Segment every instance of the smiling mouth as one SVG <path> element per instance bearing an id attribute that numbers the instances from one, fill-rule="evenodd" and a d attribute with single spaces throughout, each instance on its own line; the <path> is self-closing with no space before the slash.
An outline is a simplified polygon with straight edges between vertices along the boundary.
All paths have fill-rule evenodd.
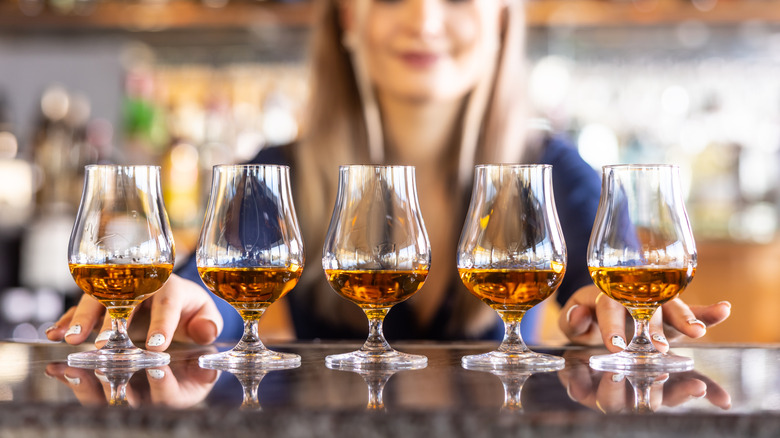
<path id="1" fill-rule="evenodd" d="M 440 56 L 436 54 L 427 52 L 404 52 L 399 55 L 402 60 L 408 65 L 415 68 L 428 68 L 434 66 L 440 58 Z"/>

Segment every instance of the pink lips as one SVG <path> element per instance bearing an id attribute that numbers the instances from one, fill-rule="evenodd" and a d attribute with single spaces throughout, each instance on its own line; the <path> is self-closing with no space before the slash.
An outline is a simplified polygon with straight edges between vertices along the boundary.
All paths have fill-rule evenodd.
<path id="1" fill-rule="evenodd" d="M 412 67 L 421 69 L 430 67 L 434 65 L 439 59 L 439 55 L 433 53 L 427 52 L 404 52 L 400 54 L 400 57 L 404 62 Z"/>

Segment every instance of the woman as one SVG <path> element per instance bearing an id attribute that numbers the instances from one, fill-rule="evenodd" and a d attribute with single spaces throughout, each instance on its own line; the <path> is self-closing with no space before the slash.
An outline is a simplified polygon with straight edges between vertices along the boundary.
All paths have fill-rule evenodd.
<path id="1" fill-rule="evenodd" d="M 562 140 L 527 134 L 523 122 L 523 5 L 521 0 L 323 0 L 320 24 L 314 33 L 312 98 L 306 134 L 297 145 L 260 152 L 256 162 L 291 164 L 295 195 L 309 261 L 300 284 L 285 300 L 273 305 L 263 320 L 290 335 L 293 325 L 298 338 L 365 337 L 365 318 L 355 305 L 339 298 L 326 284 L 319 263 L 320 251 L 335 196 L 338 164 L 368 162 L 416 166 L 420 201 L 432 244 L 432 268 L 422 292 L 391 310 L 384 327 L 388 337 L 454 339 L 496 337 L 501 326 L 493 311 L 470 295 L 457 280 L 455 250 L 465 214 L 474 163 L 535 162 L 553 164 L 554 190 L 569 253 L 568 272 L 558 292 L 558 300 L 563 306 L 559 324 L 572 341 L 583 343 L 603 342 L 611 352 L 625 347 L 625 309 L 599 292 L 590 280 L 585 265 L 586 246 L 598 202 L 600 182 L 596 173 Z M 192 264 L 180 273 L 194 282 L 175 275 L 152 299 L 147 344 L 150 350 L 164 350 L 175 337 L 200 343 L 213 342 L 224 323 L 208 294 L 198 284 Z M 662 322 L 676 329 L 676 335 L 702 336 L 708 327 L 727 318 L 730 305 L 726 302 L 703 307 L 689 307 L 677 298 L 658 312 L 651 330 L 658 349 L 669 349 Z M 52 341 L 64 338 L 71 344 L 83 342 L 102 313 L 102 306 L 85 295 L 78 307 L 69 310 L 47 334 Z M 238 338 L 235 318 L 224 331 Z M 236 314 L 229 308 L 224 315 Z"/>

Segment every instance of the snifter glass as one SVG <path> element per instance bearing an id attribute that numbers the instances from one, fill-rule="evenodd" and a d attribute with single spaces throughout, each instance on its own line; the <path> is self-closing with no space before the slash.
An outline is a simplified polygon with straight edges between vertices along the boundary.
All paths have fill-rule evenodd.
<path id="1" fill-rule="evenodd" d="M 91 165 L 85 167 L 85 183 L 76 221 L 69 241 L 68 260 L 71 274 L 81 289 L 106 307 L 112 323 L 111 334 L 104 346 L 98 350 L 69 354 L 68 363 L 73 366 L 114 366 L 118 367 L 162 365 L 169 362 L 169 354 L 143 350 L 134 346 L 127 333 L 127 319 L 135 307 L 163 286 L 172 272 L 174 260 L 174 243 L 160 188 L 160 168 L 155 166 L 133 166 Z"/>
<path id="2" fill-rule="evenodd" d="M 214 167 L 210 197 L 196 252 L 196 261 L 199 273 L 205 285 L 216 295 L 226 301 L 238 311 L 244 322 L 244 331 L 241 339 L 235 347 L 229 351 L 201 356 L 198 362 L 206 368 L 239 367 L 287 368 L 300 363 L 300 355 L 271 351 L 260 341 L 257 323 L 267 308 L 285 295 L 297 284 L 302 272 L 304 261 L 304 249 L 290 188 L 289 168 L 285 166 L 267 165 L 220 165 Z"/>
<path id="3" fill-rule="evenodd" d="M 532 352 L 522 339 L 520 328 L 521 320 L 527 311 L 553 294 L 563 279 L 567 259 L 566 247 L 555 206 L 552 188 L 552 167 L 548 165 L 476 165 L 472 197 L 457 251 L 457 266 L 461 279 L 470 292 L 494 309 L 505 323 L 505 334 L 502 342 L 496 350 L 488 353 L 462 357 L 463 367 L 491 369 L 527 368 L 537 370 L 554 370 L 563 366 L 564 358 Z"/>
<path id="4" fill-rule="evenodd" d="M 392 349 L 384 337 L 382 329 L 383 320 L 392 306 L 409 298 L 421 288 L 428 274 L 431 259 L 429 242 L 418 203 L 414 168 L 409 166 L 353 165 L 340 167 L 339 182 L 336 202 L 324 245 L 322 263 L 330 285 L 344 298 L 358 305 L 366 314 L 369 324 L 369 335 L 362 349 L 350 353 L 328 356 L 325 363 L 332 368 L 385 367 L 399 369 L 413 369 L 428 364 L 425 356 L 402 353 Z"/>
<path id="5" fill-rule="evenodd" d="M 603 293 L 624 305 L 634 320 L 634 336 L 626 349 L 618 353 L 591 357 L 590 364 L 593 368 L 606 371 L 619 370 L 683 371 L 693 368 L 693 359 L 659 352 L 652 343 L 649 333 L 649 321 L 658 307 L 678 296 L 691 281 L 696 268 L 697 256 L 693 235 L 685 208 L 678 167 L 671 165 L 618 165 L 604 167 L 601 198 L 587 253 L 587 262 L 593 280 Z"/>

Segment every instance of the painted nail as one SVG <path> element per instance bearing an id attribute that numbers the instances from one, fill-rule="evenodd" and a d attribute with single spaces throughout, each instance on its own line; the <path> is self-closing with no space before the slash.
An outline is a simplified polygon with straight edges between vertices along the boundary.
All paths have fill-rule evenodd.
<path id="1" fill-rule="evenodd" d="M 669 345 L 668 341 L 667 340 L 664 336 L 661 335 L 656 333 L 651 336 L 654 341 L 661 343 L 667 346 Z"/>
<path id="2" fill-rule="evenodd" d="M 612 345 L 618 347 L 622 349 L 626 349 L 626 344 L 624 338 L 618 335 L 614 335 L 613 337 L 612 335 L 611 341 Z"/>
<path id="3" fill-rule="evenodd" d="M 571 319 L 571 315 L 574 309 L 580 306 L 578 305 L 574 304 L 576 305 L 571 306 L 567 312 L 566 315 L 566 319 L 567 323 L 570 323 Z"/>
<path id="4" fill-rule="evenodd" d="M 102 372 L 95 371 L 95 375 L 98 379 L 99 380 L 104 383 L 110 383 L 108 376 Z"/>
<path id="5" fill-rule="evenodd" d="M 106 341 L 111 337 L 112 331 L 110 330 L 105 330 L 101 332 L 100 332 L 97 337 L 96 337 L 94 342 L 97 344 L 99 342 Z"/>
<path id="6" fill-rule="evenodd" d="M 147 372 L 148 376 L 153 379 L 158 380 L 159 380 L 165 377 L 165 373 L 163 370 L 157 369 L 148 369 Z"/>
<path id="7" fill-rule="evenodd" d="M 76 335 L 80 334 L 82 330 L 81 325 L 77 324 L 72 326 L 71 326 L 66 332 L 64 336 L 67 337 L 72 335 Z"/>
<path id="8" fill-rule="evenodd" d="M 624 380 L 625 376 L 623 374 L 617 373 L 615 375 L 614 373 L 611 377 L 612 382 L 617 383 L 618 383 Z"/>
<path id="9" fill-rule="evenodd" d="M 155 334 L 151 336 L 147 342 L 147 345 L 152 347 L 156 347 L 160 346 L 164 344 L 166 339 L 165 338 L 162 334 Z"/>
<path id="10" fill-rule="evenodd" d="M 693 318 L 694 319 L 690 319 L 686 322 L 690 325 L 699 325 L 704 329 L 706 330 L 707 327 L 706 326 L 703 322 L 697 319 Z"/>
<path id="11" fill-rule="evenodd" d="M 64 377 L 68 383 L 74 386 L 78 386 L 80 383 L 80 378 L 76 377 L 73 378 L 66 375 L 64 375 Z"/>
<path id="12" fill-rule="evenodd" d="M 51 331 L 56 329 L 59 327 L 55 324 L 54 324 L 50 326 L 45 330 L 46 335 L 47 334 Z"/>

